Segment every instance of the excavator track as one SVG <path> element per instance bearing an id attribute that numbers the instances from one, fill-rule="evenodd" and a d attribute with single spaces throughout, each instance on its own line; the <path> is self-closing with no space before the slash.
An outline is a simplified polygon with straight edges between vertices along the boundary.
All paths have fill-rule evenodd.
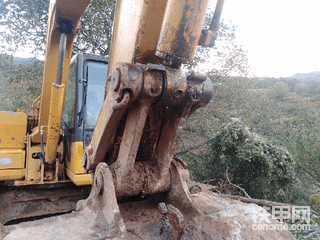
<path id="1" fill-rule="evenodd" d="M 18 187 L 2 185 L 0 187 L 0 224 L 4 224 L 8 225 L 12 222 L 16 222 L 23 221 L 28 218 L 59 213 L 69 212 L 76 209 L 76 205 L 79 200 L 87 198 L 90 192 L 90 187 L 76 187 L 72 184 L 65 184 L 62 186 L 57 185 L 35 186 Z"/>

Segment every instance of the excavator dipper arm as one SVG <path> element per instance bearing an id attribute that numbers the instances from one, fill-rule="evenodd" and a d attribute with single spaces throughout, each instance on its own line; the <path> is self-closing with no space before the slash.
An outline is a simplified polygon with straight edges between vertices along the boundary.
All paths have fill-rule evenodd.
<path id="1" fill-rule="evenodd" d="M 152 228 L 153 224 L 161 224 L 164 216 L 170 223 L 169 238 L 178 239 L 182 238 L 184 230 L 184 216 L 197 216 L 201 215 L 191 200 L 186 184 L 189 176 L 187 166 L 181 159 L 175 158 L 174 154 L 179 143 L 181 132 L 188 117 L 198 108 L 204 106 L 210 101 L 213 90 L 212 82 L 205 75 L 196 73 L 187 74 L 180 69 L 181 63 L 189 63 L 193 57 L 197 45 L 199 41 L 207 3 L 206 1 L 133 1 L 122 0 L 117 3 L 114 32 L 111 48 L 109 68 L 110 73 L 107 80 L 104 103 L 95 128 L 90 145 L 85 149 L 82 161 L 85 172 L 94 175 L 92 190 L 89 199 L 78 202 L 77 209 L 85 211 L 89 209 L 99 215 L 100 222 L 108 226 L 120 236 L 126 236 L 126 229 L 117 203 L 121 198 L 136 196 L 143 198 L 147 196 L 160 196 L 159 207 L 161 217 L 157 223 L 153 223 L 147 228 Z M 150 29 L 151 19 L 162 19 L 162 24 L 155 22 L 153 31 L 145 31 Z M 160 11 L 154 11 L 157 5 Z M 136 8 L 131 8 L 134 2 Z"/>

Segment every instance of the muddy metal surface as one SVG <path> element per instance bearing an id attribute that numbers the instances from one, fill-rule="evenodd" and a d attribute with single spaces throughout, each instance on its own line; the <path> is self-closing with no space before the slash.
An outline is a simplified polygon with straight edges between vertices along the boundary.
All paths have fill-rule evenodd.
<path id="1" fill-rule="evenodd" d="M 182 233 L 174 232 L 174 229 L 170 229 L 171 225 L 159 212 L 159 204 L 155 198 L 150 198 L 143 201 L 125 203 L 119 204 L 121 215 L 125 225 L 126 231 L 122 236 L 118 236 L 117 230 L 109 226 L 101 224 L 102 219 L 98 212 L 92 211 L 87 208 L 81 211 L 75 211 L 71 213 L 50 218 L 28 222 L 10 226 L 2 226 L 2 235 L 4 240 L 19 239 L 94 239 L 192 239 L 262 239 L 266 240 L 271 239 L 295 239 L 288 231 L 282 230 L 253 230 L 252 226 L 255 222 L 257 214 L 261 217 L 260 222 L 268 225 L 275 224 L 279 224 L 278 220 L 272 219 L 271 215 L 262 208 L 254 204 L 247 204 L 224 197 L 211 191 L 209 185 L 200 184 L 201 191 L 191 194 L 192 200 L 201 214 L 196 216 L 192 214 L 184 213 L 184 222 L 178 224 L 184 224 L 184 229 Z"/>
<path id="2" fill-rule="evenodd" d="M 70 184 L 66 184 L 62 187 L 52 186 L 27 186 L 23 187 L 5 186 L 4 185 L 0 186 L 0 223 L 4 224 L 11 220 L 18 219 L 40 216 L 46 214 L 54 214 L 76 210 L 76 205 L 79 200 L 87 198 L 90 192 L 91 187 L 76 187 Z"/>

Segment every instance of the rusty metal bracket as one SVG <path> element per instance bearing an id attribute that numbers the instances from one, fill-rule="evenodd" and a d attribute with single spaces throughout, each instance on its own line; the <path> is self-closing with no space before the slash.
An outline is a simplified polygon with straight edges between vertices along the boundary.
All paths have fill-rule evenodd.
<path id="1" fill-rule="evenodd" d="M 109 166 L 112 173 L 115 185 L 115 190 L 117 199 L 130 196 L 141 195 L 151 195 L 168 191 L 172 179 L 170 169 L 174 153 L 180 142 L 180 136 L 184 125 L 187 119 L 196 109 L 205 105 L 210 101 L 212 94 L 212 84 L 206 75 L 194 73 L 188 75 L 180 69 L 169 68 L 162 65 L 150 64 L 145 65 L 141 64 L 118 63 L 115 69 L 108 78 L 108 91 L 89 146 L 85 149 L 83 157 L 83 165 L 87 173 L 93 171 L 100 162 L 104 162 Z"/>

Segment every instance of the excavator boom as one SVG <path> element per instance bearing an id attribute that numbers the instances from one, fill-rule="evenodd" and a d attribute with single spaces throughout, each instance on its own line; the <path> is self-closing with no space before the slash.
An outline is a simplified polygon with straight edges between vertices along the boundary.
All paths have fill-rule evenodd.
<path id="1" fill-rule="evenodd" d="M 41 101 L 38 127 L 34 128 L 33 131 L 32 142 L 36 143 L 40 143 L 40 130 L 41 126 L 48 126 L 52 85 L 60 77 L 59 81 L 64 85 L 66 86 L 68 81 L 68 76 L 74 38 L 79 27 L 79 21 L 88 4 L 90 3 L 90 0 L 71 0 L 65 1 L 53 0 L 55 1 L 50 1 L 48 19 L 47 33 L 45 54 L 42 86 L 41 97 L 42 95 Z M 59 61 L 59 53 L 60 39 L 62 34 L 66 35 L 64 51 L 64 54 Z M 46 142 L 48 128 L 45 128 L 43 133 L 44 143 Z M 58 76 L 58 64 L 63 62 L 62 71 L 60 70 L 60 76 Z M 63 94 L 62 102 L 64 102 L 65 95 Z M 65 73 L 61 74 L 61 72 Z"/>

